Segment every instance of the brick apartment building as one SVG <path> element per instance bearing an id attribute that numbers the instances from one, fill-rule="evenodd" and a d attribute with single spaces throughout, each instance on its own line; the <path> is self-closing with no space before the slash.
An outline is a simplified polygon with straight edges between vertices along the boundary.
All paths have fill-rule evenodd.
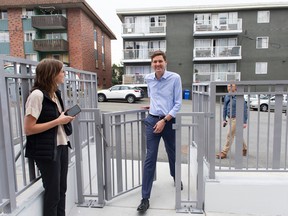
<path id="1" fill-rule="evenodd" d="M 21 0 L 23 1 L 0 0 L 0 54 L 2 54 L 39 61 L 44 58 L 54 58 L 63 61 L 65 65 L 78 69 L 96 72 L 98 76 L 98 85 L 101 89 L 112 86 L 111 47 L 111 40 L 117 39 L 115 35 L 88 4 L 85 0 Z"/>

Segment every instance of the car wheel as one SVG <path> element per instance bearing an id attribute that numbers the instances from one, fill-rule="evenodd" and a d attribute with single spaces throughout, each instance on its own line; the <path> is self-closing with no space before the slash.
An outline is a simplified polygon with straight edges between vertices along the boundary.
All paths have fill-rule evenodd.
<path id="1" fill-rule="evenodd" d="M 134 103 L 135 101 L 135 96 L 131 95 L 130 95 L 126 97 L 126 99 L 128 103 Z"/>
<path id="2" fill-rule="evenodd" d="M 267 112 L 268 110 L 268 105 L 264 104 L 263 103 L 260 107 L 260 110 L 264 112 Z"/>
<path id="3" fill-rule="evenodd" d="M 98 102 L 104 102 L 106 99 L 105 95 L 103 94 L 99 94 L 98 97 Z"/>

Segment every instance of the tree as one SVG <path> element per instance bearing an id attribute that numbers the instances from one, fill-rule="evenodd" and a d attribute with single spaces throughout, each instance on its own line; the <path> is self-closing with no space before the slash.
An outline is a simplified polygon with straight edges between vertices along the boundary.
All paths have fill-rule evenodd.
<path id="1" fill-rule="evenodd" d="M 114 64 L 113 63 L 112 70 L 112 85 L 118 84 L 122 84 L 122 77 L 124 73 L 124 69 L 123 66 L 118 65 Z"/>

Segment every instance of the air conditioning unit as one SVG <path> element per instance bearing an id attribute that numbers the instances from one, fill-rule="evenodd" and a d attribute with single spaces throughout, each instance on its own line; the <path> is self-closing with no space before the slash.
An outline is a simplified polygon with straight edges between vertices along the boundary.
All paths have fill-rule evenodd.
<path id="1" fill-rule="evenodd" d="M 21 19 L 27 19 L 29 17 L 27 15 L 23 15 L 22 14 Z"/>

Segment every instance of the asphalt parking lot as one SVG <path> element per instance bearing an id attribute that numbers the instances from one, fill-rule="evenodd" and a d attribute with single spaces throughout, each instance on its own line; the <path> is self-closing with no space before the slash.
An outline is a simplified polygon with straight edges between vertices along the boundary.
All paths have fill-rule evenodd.
<path id="1" fill-rule="evenodd" d="M 274 123 L 274 112 L 269 113 L 267 112 L 261 112 L 249 110 L 248 117 L 248 127 L 244 131 L 243 135 L 248 145 L 248 153 L 247 157 L 244 157 L 246 166 L 251 167 L 256 167 L 254 166 L 263 167 L 270 166 L 272 161 L 273 147 L 274 140 L 273 139 L 274 124 L 278 124 L 279 122 Z M 136 102 L 137 103 L 130 104 L 125 101 L 113 101 L 98 103 L 98 107 L 100 108 L 102 112 L 107 112 L 131 110 L 135 110 L 142 109 L 143 106 L 149 105 L 149 101 L 148 97 Z M 227 127 L 223 128 L 221 123 L 222 121 L 222 113 L 221 108 L 219 103 L 216 106 L 215 122 L 216 120 L 216 138 L 215 155 L 220 150 L 220 146 L 223 147 L 226 139 Z M 285 136 L 287 136 L 287 116 L 283 112 L 281 125 L 283 131 L 282 135 L 283 137 L 281 141 L 282 145 L 281 149 L 285 149 Z M 228 159 L 222 160 L 216 160 L 217 164 L 221 163 L 222 166 L 230 166 L 231 158 L 233 162 L 235 155 L 235 147 L 236 146 L 232 145 L 231 150 L 231 154 L 228 155 Z M 182 105 L 180 112 L 186 113 L 192 112 L 192 100 L 183 100 Z M 165 148 L 160 143 L 158 159 L 160 161 L 166 161 L 167 159 Z M 281 157 L 285 158 L 285 151 L 281 151 Z M 182 152 L 186 150 L 182 148 Z"/>
<path id="2" fill-rule="evenodd" d="M 103 112 L 108 111 L 108 112 L 117 111 L 133 110 L 142 109 L 143 106 L 148 106 L 149 104 L 149 100 L 148 98 L 144 98 L 131 104 L 127 103 L 127 101 L 120 101 L 122 100 L 117 101 L 99 102 L 98 101 L 98 106 Z M 182 100 L 182 106 L 180 112 L 191 112 L 192 110 L 192 100 Z"/>
<path id="3" fill-rule="evenodd" d="M 149 100 L 148 98 L 144 98 L 139 101 L 137 101 L 134 103 L 130 104 L 126 101 L 112 101 L 102 102 L 98 102 L 98 107 L 100 108 L 101 112 L 113 112 L 120 111 L 135 110 L 142 109 L 143 106 L 148 106 L 149 104 Z M 162 139 L 159 146 L 158 159 L 158 161 L 165 162 L 167 162 L 167 157 L 163 141 Z M 192 100 L 183 100 L 182 102 L 182 106 L 180 112 L 191 112 L 192 110 Z M 187 153 L 187 146 L 183 146 L 183 149 L 184 153 Z"/>

